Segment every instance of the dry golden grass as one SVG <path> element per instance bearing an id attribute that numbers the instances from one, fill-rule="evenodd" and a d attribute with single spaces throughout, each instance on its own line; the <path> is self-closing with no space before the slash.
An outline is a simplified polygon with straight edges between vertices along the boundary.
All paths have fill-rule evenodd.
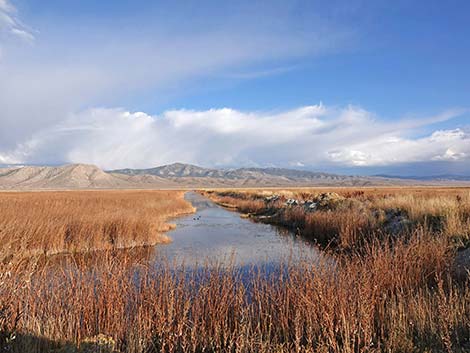
<path id="1" fill-rule="evenodd" d="M 101 352 L 363 352 L 464 352 L 470 348 L 470 282 L 455 282 L 450 275 L 448 265 L 451 254 L 446 250 L 445 238 L 437 239 L 422 231 L 407 242 L 395 240 L 392 247 L 374 241 L 360 254 L 338 255 L 336 268 L 326 264 L 314 265 L 307 263 L 287 266 L 286 271 L 270 273 L 263 269 L 252 269 L 248 277 L 237 269 L 207 268 L 197 271 L 174 271 L 166 264 L 154 268 L 144 255 L 138 260 L 135 251 L 120 253 L 105 252 L 91 263 L 80 254 L 64 259 L 60 266 L 29 264 L 10 269 L 10 276 L 3 277 L 0 289 L 0 301 L 4 306 L 3 343 L 11 352 L 98 352 L 91 342 L 102 342 Z M 5 343 L 13 333 L 16 338 Z"/>
<path id="2" fill-rule="evenodd" d="M 248 274 L 237 268 L 213 267 L 196 270 L 176 271 L 169 263 L 154 265 L 151 249 L 109 250 L 94 253 L 69 255 L 55 261 L 32 258 L 0 267 L 0 349 L 12 352 L 119 352 L 138 353 L 169 352 L 408 352 L 470 352 L 470 277 L 455 279 L 451 268 L 456 244 L 452 227 L 463 234 L 469 229 L 460 230 L 468 221 L 468 190 L 445 192 L 385 190 L 366 191 L 349 189 L 341 192 L 348 202 L 334 210 L 305 214 L 298 208 L 291 208 L 282 222 L 293 224 L 316 236 L 326 233 L 326 241 L 339 236 L 338 246 L 349 251 L 334 252 L 334 264 L 286 263 L 283 271 L 270 272 L 266 269 L 252 268 Z M 402 210 L 416 224 L 405 232 L 391 235 L 384 231 L 380 212 L 389 208 Z M 246 196 L 223 194 L 223 201 L 235 205 L 241 199 L 240 210 L 264 214 L 264 202 L 250 191 Z M 427 216 L 429 211 L 440 217 L 449 208 L 458 213 L 454 218 L 445 218 L 440 229 L 432 228 Z M 310 198 L 312 190 L 292 190 L 287 197 Z M 442 196 L 442 204 L 434 201 L 428 206 L 424 200 Z M 151 194 L 136 196 L 135 200 L 156 197 Z M 139 210 L 122 211 L 124 216 L 135 214 Z M 282 207 L 283 201 L 277 201 L 274 206 Z M 136 202 L 130 202 L 127 207 L 135 207 Z"/>
<path id="3" fill-rule="evenodd" d="M 70 192 L 38 192 L 0 193 L 0 261 L 9 261 L 14 257 L 21 257 L 39 254 L 54 254 L 64 252 L 71 252 L 121 248 L 154 244 L 171 241 L 164 233 L 172 227 L 166 222 L 168 218 L 194 211 L 193 207 L 183 199 L 183 192 L 167 191 L 77 191 Z"/>
<path id="4" fill-rule="evenodd" d="M 406 220 L 402 234 L 419 227 L 429 228 L 431 232 L 444 235 L 460 246 L 466 246 L 470 241 L 470 189 L 463 188 L 336 188 L 330 189 L 254 190 L 240 190 L 208 191 L 204 193 L 219 204 L 235 208 L 241 212 L 253 215 L 255 220 L 259 216 L 276 214 L 276 217 L 263 217 L 262 220 L 294 229 L 303 236 L 315 240 L 324 245 L 336 245 L 344 249 L 359 248 L 390 228 L 390 224 L 400 219 Z M 345 198 L 331 209 L 307 213 L 302 207 L 285 207 L 285 201 L 290 198 L 300 201 L 310 200 L 322 192 L 333 192 Z M 280 199 L 273 203 L 265 203 L 265 197 L 274 194 L 279 195 Z"/>

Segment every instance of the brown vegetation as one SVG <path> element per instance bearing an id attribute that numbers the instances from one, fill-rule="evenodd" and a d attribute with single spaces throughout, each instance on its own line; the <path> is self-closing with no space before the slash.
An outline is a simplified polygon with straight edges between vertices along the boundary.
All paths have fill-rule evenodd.
<path id="1" fill-rule="evenodd" d="M 357 189 L 339 188 L 328 190 L 309 189 L 277 190 L 208 191 L 205 194 L 221 205 L 232 207 L 256 220 L 285 226 L 293 229 L 303 236 L 316 241 L 323 245 L 332 245 L 348 250 L 361 247 L 380 236 L 387 234 L 406 236 L 412 231 L 421 227 L 447 238 L 459 247 L 466 247 L 470 241 L 470 190 L 466 188 L 407 188 Z M 312 212 L 302 204 L 310 199 L 320 206 Z M 299 205 L 286 205 L 288 199 L 297 201 Z M 273 194 L 277 198 L 272 201 Z"/>
<path id="2" fill-rule="evenodd" d="M 238 268 L 213 267 L 196 270 L 175 271 L 171 264 L 153 264 L 150 249 L 100 252 L 100 256 L 81 254 L 66 256 L 59 262 L 30 260 L 3 266 L 0 272 L 0 348 L 16 352 L 311 352 L 470 352 L 470 275 L 457 279 L 453 277 L 452 266 L 457 234 L 460 245 L 468 234 L 468 218 L 469 202 L 467 190 L 437 192 L 406 191 L 406 197 L 398 191 L 382 190 L 371 192 L 345 190 L 339 192 L 345 199 L 330 210 L 324 209 L 306 214 L 298 207 L 289 207 L 283 222 L 292 222 L 305 231 L 331 234 L 328 241 L 339 236 L 338 247 L 349 250 L 333 252 L 334 261 L 315 265 L 305 262 L 294 264 L 286 263 L 285 271 L 272 272 L 262 268 L 252 268 L 248 276 Z M 405 215 L 413 226 L 397 232 L 388 231 L 384 213 L 390 208 Z M 258 216 L 270 216 L 263 199 L 250 192 L 243 200 L 243 210 L 255 212 Z M 282 197 L 313 198 L 311 191 L 290 191 Z M 217 195 L 225 202 L 235 202 L 240 196 L 234 192 Z M 439 217 L 450 208 L 454 214 L 437 222 L 428 216 L 432 210 Z M 284 200 L 276 200 L 276 205 L 283 208 Z M 271 193 L 257 192 L 264 197 Z M 318 218 L 308 219 L 318 212 Z"/>
<path id="3" fill-rule="evenodd" d="M 78 192 L 42 192 L 0 193 L 0 261 L 10 261 L 14 257 L 23 257 L 38 254 L 54 254 L 64 252 L 72 252 L 132 247 L 166 242 L 170 240 L 164 233 L 172 227 L 166 223 L 168 218 L 193 211 L 193 207 L 183 199 L 183 192 L 167 191 L 82 191 Z"/>
<path id="4" fill-rule="evenodd" d="M 174 271 L 167 265 L 153 267 L 143 259 L 137 264 L 135 253 L 103 254 L 92 266 L 80 255 L 69 258 L 59 268 L 44 265 L 11 268 L 9 277 L 2 280 L 0 296 L 5 308 L 4 337 L 15 337 L 2 343 L 12 352 L 96 352 L 98 348 L 92 343 L 97 341 L 110 348 L 101 352 L 379 352 L 463 352 L 470 349 L 470 282 L 455 282 L 448 273 L 449 255 L 442 240 L 431 238 L 423 232 L 407 243 L 398 240 L 392 248 L 378 243 L 369 244 L 365 253 L 338 257 L 335 269 L 326 264 L 316 267 L 306 263 L 288 267 L 286 272 L 269 273 L 262 269 L 252 269 L 248 278 L 236 269 L 208 268 L 198 271 Z"/>

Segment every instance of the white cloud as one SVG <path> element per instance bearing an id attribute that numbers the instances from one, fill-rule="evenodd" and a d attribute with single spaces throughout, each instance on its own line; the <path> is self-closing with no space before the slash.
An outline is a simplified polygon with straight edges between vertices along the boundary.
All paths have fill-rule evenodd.
<path id="1" fill-rule="evenodd" d="M 448 161 L 463 161 L 469 158 L 470 146 L 470 134 L 460 129 L 448 130 L 437 131 L 428 136 L 416 139 L 405 138 L 399 135 L 391 136 L 388 134 L 379 134 L 374 138 L 340 149 L 330 154 L 332 160 L 341 163 L 354 166 L 381 166 L 393 164 L 398 164 L 420 162 L 427 162 L 435 160 Z M 406 130 L 402 132 L 403 136 L 407 131 Z"/>
<path id="2" fill-rule="evenodd" d="M 428 136 L 414 139 L 407 136 L 410 130 L 392 131 L 390 124 L 357 107 L 337 108 L 315 105 L 278 113 L 242 112 L 228 108 L 203 111 L 175 110 L 166 112 L 159 116 L 151 116 L 141 112 L 131 113 L 121 109 L 92 109 L 71 115 L 61 123 L 42 130 L 26 141 L 7 153 L 0 154 L 3 163 L 52 162 L 60 161 L 93 163 L 107 169 L 126 167 L 146 167 L 179 161 L 210 166 L 240 165 L 315 166 L 335 165 L 340 166 L 382 166 L 407 163 L 426 162 L 436 160 L 461 162 L 470 160 L 470 134 L 462 129 L 436 131 Z M 419 126 L 419 122 L 414 120 L 414 126 Z"/>
<path id="3" fill-rule="evenodd" d="M 18 37 L 27 42 L 33 42 L 35 38 L 33 34 L 23 29 L 17 28 L 11 28 L 11 33 Z"/>
<path id="4" fill-rule="evenodd" d="M 10 34 L 27 42 L 32 42 L 35 38 L 31 30 L 27 28 L 21 23 L 17 17 L 17 11 L 15 7 L 7 0 L 0 0 L 0 35 L 2 31 L 6 35 Z"/>

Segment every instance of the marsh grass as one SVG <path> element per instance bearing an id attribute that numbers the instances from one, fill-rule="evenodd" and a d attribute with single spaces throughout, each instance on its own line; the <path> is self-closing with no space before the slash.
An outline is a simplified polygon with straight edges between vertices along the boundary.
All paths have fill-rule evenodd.
<path id="1" fill-rule="evenodd" d="M 457 212 L 453 227 L 458 228 L 467 222 L 468 199 L 457 200 L 456 195 L 441 194 L 448 204 L 442 208 L 435 204 L 420 213 L 415 208 L 426 202 L 416 199 L 436 196 L 418 192 L 410 198 L 391 191 L 360 192 L 345 190 L 346 199 L 355 201 L 341 210 L 319 212 L 318 218 L 307 218 L 298 210 L 286 216 L 286 222 L 293 222 L 315 234 L 332 234 L 324 237 L 340 237 L 337 244 L 348 243 L 347 251 L 332 252 L 334 263 L 286 262 L 284 271 L 273 271 L 263 267 L 252 267 L 247 275 L 241 268 L 212 265 L 197 269 L 183 268 L 164 261 L 156 265 L 150 248 L 121 251 L 114 249 L 53 257 L 41 255 L 2 264 L 0 270 L 0 349 L 12 352 L 147 352 L 466 352 L 470 351 L 470 277 L 455 279 L 451 268 L 456 248 L 451 227 L 431 228 L 423 215 L 434 209 L 440 216 L 442 209 L 451 209 Z M 367 212 L 391 208 L 403 210 L 417 224 L 399 236 L 381 231 L 382 219 Z M 246 195 L 243 207 L 261 212 L 261 197 Z M 137 197 L 125 207 L 137 207 L 134 201 L 156 197 L 151 194 Z M 233 202 L 237 195 L 223 195 L 225 202 Z M 30 207 L 21 212 L 41 212 Z M 302 190 L 304 198 L 312 195 Z M 355 213 L 348 214 L 354 204 Z M 281 207 L 283 202 L 277 202 L 275 207 Z M 17 229 L 25 233 L 26 226 Z"/>
<path id="2" fill-rule="evenodd" d="M 401 236 L 409 236 L 411 231 L 420 227 L 427 228 L 430 232 L 448 237 L 457 247 L 466 247 L 470 242 L 470 190 L 466 188 L 413 188 L 353 189 L 338 188 L 330 190 L 307 189 L 279 190 L 270 190 L 205 191 L 205 194 L 216 202 L 236 209 L 240 212 L 252 215 L 256 221 L 259 215 L 276 215 L 276 217 L 262 217 L 263 221 L 288 227 L 307 238 L 312 239 L 325 246 L 333 245 L 338 248 L 348 250 L 360 248 L 374 239 L 386 233 L 391 233 L 389 224 L 395 222 L 399 223 L 393 234 Z M 340 202 L 336 202 L 333 209 L 322 210 L 314 212 L 305 211 L 302 207 L 286 207 L 285 202 L 289 197 L 301 201 L 310 200 L 323 191 L 333 191 L 345 199 Z M 275 193 L 281 197 L 278 201 L 266 203 L 264 198 Z M 395 219 L 390 215 L 395 215 Z"/>
<path id="3" fill-rule="evenodd" d="M 287 264 L 286 271 L 272 272 L 264 268 L 251 268 L 249 276 L 242 276 L 241 269 L 212 266 L 196 270 L 176 268 L 166 262 L 154 267 L 146 256 L 139 257 L 131 252 L 103 252 L 92 264 L 80 254 L 69 257 L 58 267 L 50 263 L 26 262 L 10 270 L 10 276 L 4 279 L 0 288 L 0 298 L 18 318 L 6 317 L 3 332 L 14 332 L 17 338 L 5 345 L 13 352 L 78 351 L 99 335 L 114 343 L 114 350 L 121 352 L 423 352 L 463 352 L 470 347 L 470 282 L 455 282 L 449 273 L 449 260 L 452 254 L 446 249 L 445 238 L 436 238 L 421 230 L 411 241 L 390 240 L 389 244 L 373 242 L 360 254 L 339 255 L 334 269 L 326 263 L 313 266 L 309 263 Z"/>
<path id="4" fill-rule="evenodd" d="M 74 252 L 109 249 L 123 248 L 169 242 L 170 240 L 164 233 L 172 227 L 166 221 L 171 217 L 194 211 L 193 207 L 183 199 L 183 192 L 167 191 L 80 191 L 68 192 L 46 192 L 0 193 L 0 257 L 0 261 L 8 262 L 14 258 L 42 254 L 55 254 L 65 252 Z"/>

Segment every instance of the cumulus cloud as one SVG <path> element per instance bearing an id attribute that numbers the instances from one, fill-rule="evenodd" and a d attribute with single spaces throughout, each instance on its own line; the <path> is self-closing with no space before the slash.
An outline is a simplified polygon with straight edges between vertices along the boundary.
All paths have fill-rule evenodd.
<path id="1" fill-rule="evenodd" d="M 380 135 L 373 139 L 356 144 L 337 150 L 329 152 L 332 160 L 341 163 L 353 166 L 380 166 L 394 164 L 399 164 L 417 162 L 442 161 L 463 161 L 469 159 L 470 145 L 470 134 L 460 129 L 437 131 L 428 136 L 417 139 L 411 139 L 398 136 Z"/>
<path id="2" fill-rule="evenodd" d="M 228 108 L 203 111 L 181 110 L 168 111 L 158 116 L 151 116 L 142 112 L 129 112 L 122 109 L 89 109 L 77 114 L 71 114 L 65 121 L 38 132 L 11 151 L 0 153 L 0 160 L 6 163 L 51 162 L 59 161 L 93 163 L 107 169 L 127 167 L 147 167 L 180 161 L 208 166 L 227 166 L 240 165 L 263 166 L 294 166 L 319 167 L 328 165 L 365 167 L 436 161 L 450 161 L 466 163 L 470 160 L 470 133 L 462 129 L 440 130 L 419 138 L 407 137 L 411 131 L 407 128 L 397 128 L 401 123 L 393 125 L 378 118 L 364 109 L 352 106 L 341 108 L 329 107 L 319 104 L 282 112 L 243 112 Z M 419 126 L 418 120 L 411 125 Z M 409 119 L 403 126 L 410 125 Z"/>

